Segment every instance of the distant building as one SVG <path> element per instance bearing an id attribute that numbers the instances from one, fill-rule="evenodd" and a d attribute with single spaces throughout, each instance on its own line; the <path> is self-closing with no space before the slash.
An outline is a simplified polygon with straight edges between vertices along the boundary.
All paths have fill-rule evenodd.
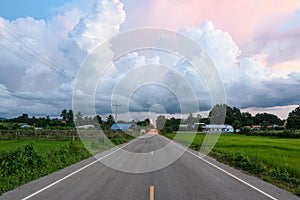
<path id="1" fill-rule="evenodd" d="M 146 129 L 141 129 L 140 133 L 143 134 L 147 133 L 146 132 Z"/>
<path id="2" fill-rule="evenodd" d="M 188 125 L 186 124 L 180 124 L 179 127 L 182 128 L 188 128 Z"/>
<path id="3" fill-rule="evenodd" d="M 259 130 L 267 128 L 270 129 L 278 128 L 279 127 L 284 128 L 284 126 L 280 126 L 276 124 L 269 124 L 266 126 L 260 125 L 256 125 L 244 126 L 250 128 L 252 130 Z"/>
<path id="4" fill-rule="evenodd" d="M 110 128 L 111 130 L 118 131 L 127 131 L 133 128 L 133 125 L 131 124 L 113 124 Z"/>
<path id="5" fill-rule="evenodd" d="M 258 130 L 262 129 L 262 126 L 260 125 L 251 125 L 249 128 L 253 130 Z"/>
<path id="6" fill-rule="evenodd" d="M 95 129 L 95 126 L 90 124 L 86 125 L 76 126 L 76 129 Z"/>
<path id="7" fill-rule="evenodd" d="M 22 129 L 23 128 L 27 128 L 32 127 L 27 123 L 19 123 Z"/>
<path id="8" fill-rule="evenodd" d="M 203 129 L 208 132 L 217 132 L 228 133 L 232 133 L 234 132 L 234 128 L 230 125 L 222 125 L 214 124 L 211 124 L 203 126 Z"/>

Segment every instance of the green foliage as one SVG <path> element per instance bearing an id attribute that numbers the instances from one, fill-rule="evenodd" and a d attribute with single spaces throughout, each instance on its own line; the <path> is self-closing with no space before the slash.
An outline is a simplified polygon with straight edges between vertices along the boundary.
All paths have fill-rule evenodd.
<path id="1" fill-rule="evenodd" d="M 259 113 L 254 116 L 254 117 L 249 113 L 247 112 L 241 113 L 239 109 L 235 107 L 231 107 L 225 104 L 218 104 L 214 106 L 214 108 L 210 111 L 209 116 L 210 119 L 211 117 L 211 122 L 215 124 L 223 124 L 223 123 L 227 124 L 232 125 L 235 130 L 239 129 L 244 126 L 248 126 L 256 124 L 261 125 L 263 129 L 267 129 L 268 126 L 276 124 L 277 125 L 282 126 L 284 122 L 283 120 L 279 119 L 276 115 L 267 113 Z M 299 123 L 298 124 L 300 128 L 300 116 L 298 121 L 293 118 L 291 118 L 290 123 L 293 124 Z M 225 118 L 225 121 L 221 120 Z"/>
<path id="2" fill-rule="evenodd" d="M 27 145 L 22 148 L 17 149 L 13 151 L 7 152 L 3 152 L 0 156 L 0 194 L 16 187 L 27 182 L 50 173 L 86 158 L 90 155 L 83 146 L 77 143 L 70 142 L 64 146 L 53 150 L 45 154 L 38 154 L 33 147 L 33 145 Z"/>
<path id="3" fill-rule="evenodd" d="M 272 124 L 282 125 L 283 124 L 282 120 L 277 117 L 276 115 L 267 113 L 260 113 L 256 114 L 254 118 L 254 122 L 257 124 L 262 124 L 266 129 L 267 125 Z"/>
<path id="4" fill-rule="evenodd" d="M 287 124 L 286 125 L 288 129 L 300 129 L 300 106 L 298 107 L 289 113 L 289 116 L 287 120 Z"/>
<path id="5" fill-rule="evenodd" d="M 148 119 L 146 119 L 142 121 L 138 121 L 137 124 L 137 125 L 142 127 L 146 127 L 150 125 L 150 120 Z"/>
<path id="6" fill-rule="evenodd" d="M 115 124 L 115 120 L 113 116 L 111 115 L 109 115 L 106 120 L 106 124 L 110 127 L 113 125 L 111 124 Z"/>
<path id="7" fill-rule="evenodd" d="M 252 130 L 248 127 L 242 127 L 240 130 L 240 134 L 248 135 L 252 135 Z"/>
<path id="8" fill-rule="evenodd" d="M 9 130 L 9 124 L 5 123 L 0 123 L 0 130 Z"/>
<path id="9" fill-rule="evenodd" d="M 300 185 L 298 185 L 297 189 L 296 187 L 295 193 L 296 195 L 300 196 Z"/>
<path id="10" fill-rule="evenodd" d="M 283 130 L 278 131 L 272 130 L 261 130 L 263 131 L 255 130 L 251 130 L 250 128 L 246 127 L 242 127 L 240 131 L 240 134 L 246 135 L 257 136 L 269 136 L 283 138 L 300 138 L 300 133 L 299 131 L 289 130 Z"/>
<path id="11" fill-rule="evenodd" d="M 213 124 L 227 124 L 232 125 L 235 130 L 240 128 L 242 125 L 241 118 L 242 120 L 242 115 L 239 109 L 235 107 L 233 107 L 233 108 L 225 104 L 216 104 L 213 109 L 210 111 L 209 116 L 211 119 Z"/>
<path id="12" fill-rule="evenodd" d="M 0 194 L 9 190 L 13 189 L 18 186 L 25 183 L 48 174 L 70 165 L 90 156 L 90 154 L 86 149 L 81 142 L 77 141 L 72 142 L 68 141 L 40 140 L 5 140 L 7 141 L 0 140 Z M 114 133 L 114 134 L 110 141 L 115 145 L 118 145 L 132 140 L 134 137 L 122 132 Z M 95 154 L 111 147 L 111 143 L 107 143 L 101 142 L 99 137 L 99 142 L 95 143 L 91 142 L 91 148 L 96 149 Z"/>

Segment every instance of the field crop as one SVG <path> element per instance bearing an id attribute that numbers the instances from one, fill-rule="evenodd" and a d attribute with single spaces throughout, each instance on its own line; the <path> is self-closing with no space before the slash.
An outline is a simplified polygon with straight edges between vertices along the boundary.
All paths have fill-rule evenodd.
<path id="1" fill-rule="evenodd" d="M 112 147 L 112 144 L 118 145 L 129 141 L 135 137 L 117 137 L 110 140 L 109 146 L 105 144 L 93 148 L 93 146 L 88 147 L 90 151 L 90 153 L 80 140 L 71 141 L 63 140 L 65 141 L 57 140 L 34 139 L 16 140 L 0 140 L 0 195 L 5 192 L 13 189 L 22 184 L 46 175 L 82 160 L 91 156 L 91 153 L 94 154 Z"/>
<path id="2" fill-rule="evenodd" d="M 9 152 L 15 150 L 19 148 L 22 148 L 28 145 L 33 145 L 36 152 L 42 154 L 44 154 L 56 148 L 62 147 L 64 145 L 70 142 L 68 141 L 59 141 L 53 140 L 35 139 L 26 139 L 22 140 L 0 140 L 0 154 L 3 152 Z M 80 141 L 76 141 L 76 143 L 81 143 Z"/>

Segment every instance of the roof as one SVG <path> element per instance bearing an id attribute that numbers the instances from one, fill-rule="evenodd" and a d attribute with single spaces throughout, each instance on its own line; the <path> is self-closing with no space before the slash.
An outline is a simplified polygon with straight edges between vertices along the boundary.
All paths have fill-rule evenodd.
<path id="1" fill-rule="evenodd" d="M 127 130 L 131 128 L 131 124 L 113 124 L 110 129 L 113 130 Z"/>
<path id="2" fill-rule="evenodd" d="M 228 129 L 232 129 L 234 128 L 230 125 L 224 125 L 212 124 L 208 124 L 210 125 L 205 125 L 204 129 L 205 128 L 223 128 Z"/>
<path id="3" fill-rule="evenodd" d="M 76 128 L 81 129 L 95 128 L 95 126 L 90 124 L 86 125 L 76 126 Z"/>

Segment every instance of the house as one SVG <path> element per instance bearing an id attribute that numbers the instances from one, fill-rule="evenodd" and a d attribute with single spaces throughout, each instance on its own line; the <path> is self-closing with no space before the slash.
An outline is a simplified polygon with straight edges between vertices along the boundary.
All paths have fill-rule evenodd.
<path id="1" fill-rule="evenodd" d="M 188 125 L 186 124 L 180 124 L 179 126 L 180 128 L 184 128 L 187 129 L 188 127 Z"/>
<path id="2" fill-rule="evenodd" d="M 255 130 L 259 130 L 263 127 L 260 125 L 252 125 L 251 124 L 250 129 Z"/>
<path id="3" fill-rule="evenodd" d="M 146 129 L 141 129 L 140 134 L 145 134 L 146 133 Z"/>
<path id="4" fill-rule="evenodd" d="M 224 125 L 214 124 L 211 124 L 203 126 L 203 129 L 208 132 L 215 132 L 228 133 L 232 133 L 234 132 L 234 128 L 230 125 Z"/>
<path id="5" fill-rule="evenodd" d="M 27 123 L 19 123 L 22 129 L 23 128 L 30 128 L 31 126 Z"/>
<path id="6" fill-rule="evenodd" d="M 90 124 L 86 125 L 76 126 L 76 129 L 95 129 L 95 126 Z"/>
<path id="7" fill-rule="evenodd" d="M 118 131 L 128 131 L 133 128 L 132 125 L 133 124 L 113 124 L 110 128 L 111 130 Z"/>

